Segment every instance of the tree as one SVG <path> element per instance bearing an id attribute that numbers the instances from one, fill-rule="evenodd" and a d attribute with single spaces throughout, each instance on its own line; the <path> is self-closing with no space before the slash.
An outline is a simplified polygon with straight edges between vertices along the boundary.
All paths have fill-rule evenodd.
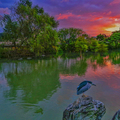
<path id="1" fill-rule="evenodd" d="M 62 28 L 64 29 L 60 29 L 58 32 L 59 38 L 61 42 L 64 42 L 69 43 L 72 38 L 73 41 L 77 40 L 75 39 L 77 38 L 83 34 L 84 33 L 86 33 L 80 29 L 74 28 Z"/>
<path id="2" fill-rule="evenodd" d="M 103 53 L 108 51 L 107 45 L 103 43 L 102 43 L 100 44 L 99 44 L 98 48 L 98 52 L 99 52 Z"/>
<path id="3" fill-rule="evenodd" d="M 85 52 L 88 48 L 87 42 L 88 43 L 86 39 L 85 38 L 81 36 L 82 37 L 78 37 L 76 42 L 75 43 L 76 52 L 77 51 L 81 52 L 79 53 Z"/>
<path id="4" fill-rule="evenodd" d="M 96 39 L 100 41 L 103 41 L 105 39 L 105 35 L 101 34 L 97 35 L 97 38 Z"/>
<path id="5" fill-rule="evenodd" d="M 4 40 L 3 39 L 3 33 L 0 33 L 0 41 Z"/>
<path id="6" fill-rule="evenodd" d="M 90 39 L 89 38 L 88 34 L 85 33 L 81 35 L 86 39 Z"/>
<path id="7" fill-rule="evenodd" d="M 4 16 L 2 20 L 2 23 L 4 27 L 5 25 L 4 33 L 5 33 L 9 35 L 7 38 L 14 38 L 15 43 L 18 39 L 19 41 L 19 45 L 22 46 L 24 45 L 25 46 L 29 48 L 31 47 L 31 43 L 37 43 L 38 36 L 39 36 L 47 31 L 47 27 L 51 27 L 51 30 L 52 28 L 54 33 L 55 32 L 55 34 L 54 34 L 52 32 L 51 36 L 53 35 L 53 39 L 54 37 L 54 35 L 56 34 L 55 30 L 54 29 L 59 25 L 58 21 L 55 21 L 54 17 L 53 16 L 49 16 L 48 14 L 44 12 L 43 8 L 40 8 L 38 5 L 34 6 L 33 6 L 31 1 L 29 0 L 20 0 L 17 4 L 12 7 L 11 8 L 11 15 L 9 17 L 5 15 Z M 51 45 L 51 42 L 47 41 L 49 42 L 47 43 Z M 12 28 L 12 32 L 11 34 L 11 30 Z M 16 30 L 17 28 L 17 32 L 16 34 Z M 56 40 L 54 39 L 52 40 L 55 40 L 56 43 Z M 32 40 L 33 42 L 30 41 Z M 41 40 L 43 40 L 42 38 Z M 16 36 L 13 36 L 14 35 Z"/>
<path id="8" fill-rule="evenodd" d="M 91 41 L 90 48 L 92 52 L 97 52 L 98 50 L 99 44 L 97 40 L 93 39 Z"/>
<path id="9" fill-rule="evenodd" d="M 115 48 L 118 48 L 120 45 L 120 32 L 113 32 L 109 39 L 109 43 L 111 44 L 115 44 Z"/>
<path id="10" fill-rule="evenodd" d="M 116 31 L 113 31 L 112 34 L 115 33 L 120 33 L 120 30 Z"/>
<path id="11" fill-rule="evenodd" d="M 19 27 L 16 21 L 12 21 L 11 17 L 9 16 L 11 15 L 4 15 L 3 19 L 2 20 L 2 26 L 5 26 L 3 30 L 4 30 L 3 35 L 4 36 L 2 36 L 5 41 L 9 41 L 8 40 L 12 42 L 15 47 L 16 47 L 16 43 L 18 38 L 19 33 L 18 28 L 19 30 Z"/>
<path id="12" fill-rule="evenodd" d="M 57 51 L 57 47 L 58 35 L 56 31 L 57 30 L 54 30 L 49 26 L 44 29 L 46 30 L 41 33 L 38 34 L 40 35 L 37 35 L 36 41 L 34 41 L 31 39 L 30 43 L 31 41 L 31 47 L 32 45 L 31 49 L 36 53 L 37 53 L 38 56 L 40 53 L 55 53 Z"/>
<path id="13" fill-rule="evenodd" d="M 62 28 L 64 29 L 60 29 L 58 32 L 58 34 L 61 44 L 61 49 L 64 51 L 68 51 L 72 52 L 75 51 L 75 43 L 78 37 L 81 36 L 82 36 L 82 34 L 86 33 L 80 29 L 74 28 Z"/>

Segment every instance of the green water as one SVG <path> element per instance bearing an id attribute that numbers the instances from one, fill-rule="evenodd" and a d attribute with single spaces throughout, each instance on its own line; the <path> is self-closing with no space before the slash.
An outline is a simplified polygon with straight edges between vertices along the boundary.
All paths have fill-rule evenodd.
<path id="1" fill-rule="evenodd" d="M 79 83 L 86 79 L 91 81 L 97 85 L 96 87 L 91 87 L 86 93 L 86 95 L 90 95 L 95 99 L 97 99 L 101 101 L 105 104 L 107 111 L 102 120 L 111 120 L 116 111 L 120 108 L 120 51 L 114 51 L 110 53 L 103 56 L 99 54 L 93 55 L 88 54 L 81 57 L 73 54 L 69 55 L 60 56 L 57 58 L 47 58 L 43 57 L 43 59 L 31 60 L 0 60 L 0 120 L 62 120 L 62 115 L 64 110 L 68 105 L 76 100 L 79 96 L 76 95 L 76 89 Z"/>

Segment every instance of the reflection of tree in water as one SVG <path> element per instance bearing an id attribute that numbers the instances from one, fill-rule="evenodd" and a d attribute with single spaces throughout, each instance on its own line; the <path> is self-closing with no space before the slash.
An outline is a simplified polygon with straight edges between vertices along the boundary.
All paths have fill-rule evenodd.
<path id="1" fill-rule="evenodd" d="M 80 59 L 82 60 L 76 62 L 76 69 L 75 69 L 79 76 L 85 75 L 88 65 L 86 61 L 86 59 L 82 58 L 84 59 Z"/>
<path id="2" fill-rule="evenodd" d="M 63 74 L 78 74 L 80 76 L 85 75 L 85 73 L 87 69 L 88 65 L 85 58 L 84 58 L 77 60 L 77 58 L 75 59 L 63 59 L 61 64 L 59 65 L 60 67 L 60 72 Z"/>
<path id="3" fill-rule="evenodd" d="M 120 64 L 120 50 L 116 50 L 116 51 L 111 52 L 109 56 L 112 61 L 113 64 Z"/>
<path id="4" fill-rule="evenodd" d="M 96 70 L 98 66 L 103 68 L 104 67 L 106 66 L 106 62 L 107 60 L 103 58 L 106 57 L 99 54 L 96 55 L 92 55 L 90 58 L 91 64 L 94 71 Z"/>
<path id="5" fill-rule="evenodd" d="M 60 68 L 60 72 L 63 74 L 78 74 L 80 76 L 85 75 L 85 73 L 88 67 L 88 64 L 92 64 L 91 65 L 94 71 L 99 67 L 103 68 L 103 67 L 107 66 L 107 61 L 110 61 L 111 60 L 113 64 L 120 64 L 120 50 L 118 51 L 112 51 L 111 53 L 103 54 L 102 55 L 98 53 L 96 54 L 90 54 L 86 56 L 87 55 L 83 55 L 82 58 L 75 56 L 75 58 L 72 58 L 70 55 L 70 59 L 68 59 L 69 57 L 68 58 L 66 54 L 65 58 L 62 58 L 62 61 L 60 65 L 59 64 Z M 89 62 L 90 59 L 90 63 L 86 63 Z"/>
<path id="6" fill-rule="evenodd" d="M 94 71 L 97 70 L 97 66 L 96 62 L 95 62 L 91 63 L 91 64 Z"/>
<path id="7" fill-rule="evenodd" d="M 38 60 L 40 61 L 21 62 L 4 64 L 3 67 L 4 67 L 3 71 L 6 76 L 8 83 L 9 87 L 10 85 L 10 90 L 5 94 L 7 98 L 8 97 L 16 97 L 19 93 L 20 95 L 21 94 L 22 100 L 27 103 L 33 103 L 35 104 L 45 99 L 49 99 L 50 95 L 51 97 L 53 93 L 56 92 L 57 88 L 60 87 L 59 77 L 59 73 L 57 67 L 57 61 L 55 60 Z M 22 90 L 21 93 L 17 91 L 19 90 Z M 8 69 L 6 72 L 5 68 L 9 68 Z"/>
<path id="8" fill-rule="evenodd" d="M 37 103 L 45 99 L 49 99 L 50 96 L 56 91 L 59 86 L 60 88 L 59 76 L 59 72 L 63 74 L 73 74 L 71 75 L 77 74 L 80 76 L 85 75 L 86 71 L 88 67 L 88 63 L 87 63 L 90 59 L 91 63 L 91 64 L 94 70 L 96 70 L 98 66 L 102 67 L 106 66 L 106 61 L 108 60 L 112 60 L 114 64 L 118 63 L 119 65 L 120 55 L 120 54 L 114 52 L 109 54 L 109 58 L 105 60 L 105 56 L 101 56 L 100 54 L 88 56 L 83 56 L 82 58 L 78 57 L 72 58 L 58 58 L 58 60 L 54 59 L 48 60 L 33 60 L 29 61 L 17 62 L 11 63 L 13 62 L 7 63 L 3 63 L 1 67 L 2 70 L 7 79 L 8 83 L 9 87 L 10 85 L 10 89 L 9 91 L 5 93 L 6 97 L 11 97 L 15 98 L 20 94 L 22 98 L 21 99 L 23 100 L 27 103 Z"/>
<path id="9" fill-rule="evenodd" d="M 99 67 L 103 67 L 102 68 L 106 66 L 108 64 L 106 64 L 108 59 L 104 58 L 107 56 L 103 55 L 102 55 L 98 53 L 96 54 L 92 54 L 86 55 L 86 54 L 81 57 L 78 57 L 73 59 L 69 59 L 67 58 L 62 60 L 63 63 L 61 63 L 60 68 L 61 71 L 59 71 L 63 74 L 74 74 L 72 75 L 77 74 L 80 76 L 85 75 L 86 71 L 88 67 L 88 63 L 89 64 L 91 64 L 92 67 L 94 71 Z M 89 63 L 89 61 L 90 59 L 90 63 Z"/>

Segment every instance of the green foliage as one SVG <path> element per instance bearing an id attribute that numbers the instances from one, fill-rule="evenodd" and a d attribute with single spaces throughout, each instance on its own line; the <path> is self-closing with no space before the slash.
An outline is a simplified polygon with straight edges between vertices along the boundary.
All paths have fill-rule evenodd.
<path id="1" fill-rule="evenodd" d="M 1 46 L 0 47 L 0 58 L 8 58 L 9 57 L 10 49 L 6 49 Z"/>
<path id="2" fill-rule="evenodd" d="M 0 41 L 3 41 L 3 33 L 0 33 Z"/>
<path id="3" fill-rule="evenodd" d="M 47 28 L 46 26 L 45 31 L 41 32 L 37 37 L 35 43 L 37 44 L 35 45 L 40 45 L 42 49 L 42 52 L 45 53 L 56 53 L 57 51 L 57 43 L 59 39 L 58 40 L 58 35 L 56 31 L 57 30 L 53 30 L 50 26 L 48 27 Z"/>
<path id="4" fill-rule="evenodd" d="M 62 28 L 64 29 L 60 29 L 58 32 L 59 38 L 61 42 L 64 42 L 69 43 L 72 39 L 72 41 L 76 41 L 76 38 L 80 36 L 85 32 L 80 29 L 74 28 Z"/>
<path id="5" fill-rule="evenodd" d="M 101 53 L 109 51 L 108 50 L 107 45 L 103 43 L 99 44 L 98 48 L 98 52 L 102 52 Z"/>
<path id="6" fill-rule="evenodd" d="M 118 30 L 117 32 L 113 32 L 111 36 L 110 37 L 106 39 L 106 43 L 108 44 L 108 48 L 111 49 L 119 48 L 120 46 L 120 32 Z"/>
<path id="7" fill-rule="evenodd" d="M 120 32 L 117 32 L 113 33 L 110 37 L 110 42 L 114 42 L 117 49 L 119 47 L 120 37 Z"/>
<path id="8" fill-rule="evenodd" d="M 21 36 L 20 34 L 21 40 L 21 45 L 24 44 L 24 43 L 29 45 L 28 39 L 31 38 L 34 40 L 32 41 L 36 41 L 37 35 L 40 34 L 46 30 L 44 29 L 48 26 L 52 26 L 50 27 L 54 28 L 58 26 L 58 22 L 54 20 L 54 17 L 49 16 L 46 12 L 45 14 L 43 8 L 41 8 L 38 6 L 36 6 L 32 7 L 32 3 L 28 0 L 25 3 L 22 1 L 19 2 L 17 7 L 14 7 L 14 10 L 18 17 L 17 18 L 21 27 L 20 26 L 20 30 Z"/>
<path id="9" fill-rule="evenodd" d="M 34 6 L 33 6 L 31 1 L 29 0 L 20 0 L 16 5 L 11 8 L 11 15 L 4 15 L 3 20 L 2 18 L 1 23 L 4 28 L 4 40 L 8 40 L 13 43 L 14 47 L 18 41 L 19 45 L 20 46 L 25 46 L 35 53 L 36 54 L 41 54 L 45 52 L 53 53 L 56 49 L 56 44 L 58 40 L 58 36 L 56 31 L 54 30 L 58 25 L 59 24 L 57 20 L 56 22 L 53 16 L 49 16 L 48 14 L 44 12 L 43 8 L 40 8 L 38 5 Z"/>
<path id="10" fill-rule="evenodd" d="M 116 42 L 120 41 L 120 32 L 116 33 L 113 33 L 110 37 L 111 41 L 115 41 Z"/>
<path id="11" fill-rule="evenodd" d="M 3 49 L 0 45 L 0 58 L 2 58 L 2 55 Z"/>
<path id="12" fill-rule="evenodd" d="M 114 41 L 109 43 L 109 47 L 113 49 L 116 48 L 116 45 Z"/>
<path id="13" fill-rule="evenodd" d="M 83 37 L 78 37 L 76 42 L 75 45 L 76 51 L 83 52 L 85 52 L 88 48 L 87 42 L 88 43 L 86 39 Z"/>
<path id="14" fill-rule="evenodd" d="M 93 39 L 92 41 L 91 39 L 90 50 L 93 52 L 97 52 L 98 50 L 99 44 L 97 40 Z"/>
<path id="15" fill-rule="evenodd" d="M 61 48 L 63 51 L 74 52 L 75 50 L 75 43 L 78 37 L 82 35 L 82 34 L 86 35 L 88 34 L 84 34 L 85 32 L 80 29 L 74 28 L 70 28 L 66 29 L 68 28 L 62 28 L 64 29 L 60 29 L 58 32 L 59 39 L 61 44 Z"/>
<path id="16" fill-rule="evenodd" d="M 12 42 L 15 47 L 16 45 L 16 44 L 18 36 L 19 33 L 18 28 L 19 27 L 16 21 L 12 21 L 12 17 L 11 19 L 10 15 L 4 15 L 2 22 L 1 20 L 2 26 L 5 26 L 3 30 L 4 30 L 2 37 L 4 41 L 8 41 L 8 40 Z"/>
<path id="17" fill-rule="evenodd" d="M 82 36 L 87 39 L 89 39 L 89 38 L 88 34 L 84 33 L 83 32 Z"/>
<path id="18" fill-rule="evenodd" d="M 108 38 L 107 39 L 105 34 L 99 34 L 96 39 L 92 38 L 89 38 L 89 37 L 85 32 L 80 29 L 74 28 L 66 28 L 60 29 L 57 33 L 55 29 L 59 25 L 58 21 L 55 20 L 54 17 L 44 12 L 44 9 L 38 6 L 39 5 L 34 6 L 30 0 L 19 0 L 18 3 L 11 7 L 11 14 L 9 15 L 4 15 L 0 21 L 4 31 L 1 35 L 0 39 L 4 41 L 10 41 L 17 51 L 19 45 L 19 50 L 23 47 L 30 52 L 34 53 L 34 55 L 38 56 L 42 54 L 46 54 L 57 53 L 59 50 L 61 53 L 66 52 L 76 52 L 74 51 L 84 52 L 87 50 L 89 50 L 93 52 L 105 52 L 109 49 L 119 48 L 120 46 L 120 31 L 116 31 L 112 33 L 112 35 Z"/>
<path id="19" fill-rule="evenodd" d="M 100 41 L 103 41 L 105 39 L 105 35 L 101 34 L 97 35 L 97 38 L 96 39 Z"/>

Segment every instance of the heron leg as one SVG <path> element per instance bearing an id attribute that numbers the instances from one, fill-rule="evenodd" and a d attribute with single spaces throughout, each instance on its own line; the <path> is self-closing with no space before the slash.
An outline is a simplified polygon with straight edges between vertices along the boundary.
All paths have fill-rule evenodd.
<path id="1" fill-rule="evenodd" d="M 85 97 L 85 94 L 83 93 L 82 97 Z"/>
<path id="2" fill-rule="evenodd" d="M 89 97 L 83 93 L 82 97 Z"/>

